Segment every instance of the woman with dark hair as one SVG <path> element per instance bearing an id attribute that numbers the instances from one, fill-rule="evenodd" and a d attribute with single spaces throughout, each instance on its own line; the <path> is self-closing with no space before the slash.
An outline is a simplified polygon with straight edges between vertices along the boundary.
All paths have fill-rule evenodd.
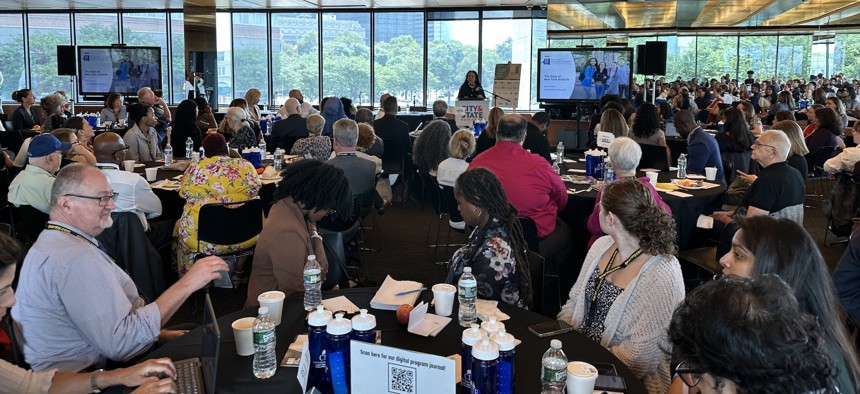
<path id="1" fill-rule="evenodd" d="M 728 108 L 724 114 L 725 118 L 724 131 L 718 133 L 715 137 L 719 147 L 721 158 L 733 162 L 735 171 L 740 171 L 746 173 L 750 172 L 750 165 L 752 148 L 755 138 L 749 130 L 749 125 L 743 112 L 737 108 Z"/>
<path id="2" fill-rule="evenodd" d="M 593 78 L 595 87 L 596 97 L 602 97 L 606 89 L 606 82 L 608 78 L 608 70 L 605 62 L 600 62 L 595 73 Z"/>
<path id="3" fill-rule="evenodd" d="M 657 109 L 653 104 L 645 102 L 641 104 L 637 110 L 635 120 L 631 130 L 630 137 L 638 143 L 652 145 L 666 146 L 665 134 L 660 128 L 661 123 Z"/>
<path id="4" fill-rule="evenodd" d="M 12 99 L 22 104 L 13 112 L 12 119 L 14 130 L 8 130 L 6 131 L 27 130 L 40 130 L 41 126 L 41 123 L 37 112 L 33 106 L 36 99 L 34 93 L 29 89 L 25 88 L 12 93 Z"/>
<path id="5" fill-rule="evenodd" d="M 322 107 L 321 115 L 326 119 L 322 133 L 323 136 L 332 136 L 334 123 L 341 119 L 347 118 L 345 113 L 343 104 L 340 99 L 333 97 L 329 97 L 332 99 L 326 100 Z"/>
<path id="6" fill-rule="evenodd" d="M 477 72 L 473 70 L 469 70 L 466 75 L 464 82 L 462 83 L 457 96 L 457 100 L 481 100 L 485 98 L 483 88 L 482 88 L 479 76 Z"/>
<path id="7" fill-rule="evenodd" d="M 315 255 L 322 269 L 321 277 L 325 279 L 328 263 L 321 236 L 317 233 L 317 223 L 327 216 L 338 214 L 343 217 L 352 212 L 352 199 L 348 181 L 341 169 L 327 163 L 315 160 L 302 160 L 287 167 L 282 173 L 283 179 L 278 185 L 274 195 L 274 201 L 255 248 L 252 274 L 249 280 L 246 307 L 257 305 L 258 296 L 265 291 L 276 290 L 284 292 L 288 296 L 303 294 L 303 269 L 309 255 Z"/>
<path id="8" fill-rule="evenodd" d="M 441 162 L 449 157 L 448 143 L 451 137 L 450 126 L 443 120 L 434 120 L 424 127 L 421 133 L 416 139 L 412 150 L 413 154 L 413 162 L 418 169 L 425 172 L 434 177 L 436 176 L 438 167 Z"/>
<path id="9" fill-rule="evenodd" d="M 666 332 L 673 310 L 684 297 L 684 283 L 679 263 L 675 256 L 675 223 L 671 215 L 657 204 L 650 189 L 638 180 L 631 178 L 609 183 L 603 190 L 600 202 L 599 220 L 602 231 L 607 235 L 597 239 L 589 250 L 579 275 L 569 294 L 569 299 L 557 316 L 609 350 L 629 367 L 634 374 L 645 383 L 649 393 L 665 393 L 669 385 L 669 359 L 663 350 L 668 348 Z"/>
<path id="10" fill-rule="evenodd" d="M 743 112 L 745 118 L 748 123 L 749 129 L 751 133 L 755 136 L 757 136 L 761 134 L 763 130 L 763 125 L 760 118 L 756 115 L 754 107 L 750 101 L 744 100 L 738 104 L 737 108 Z M 788 111 L 778 111 L 777 115 L 781 112 L 785 112 L 792 113 Z"/>
<path id="11" fill-rule="evenodd" d="M 100 118 L 102 122 L 118 122 L 122 119 L 123 120 L 127 119 L 127 112 L 121 95 L 117 93 L 110 93 L 106 98 L 103 108 L 100 113 Z"/>
<path id="12" fill-rule="evenodd" d="M 198 97 L 193 100 L 197 103 L 198 113 L 196 121 L 199 129 L 202 132 L 218 128 L 218 124 L 215 118 L 209 103 L 204 97 Z"/>
<path id="13" fill-rule="evenodd" d="M 815 116 L 815 111 L 820 108 L 824 108 L 824 105 L 818 104 L 812 104 L 807 110 L 806 114 L 807 118 L 807 125 L 803 129 L 803 135 L 805 139 L 814 132 L 817 127 Z"/>
<path id="14" fill-rule="evenodd" d="M 238 202 L 255 199 L 262 185 L 260 178 L 252 165 L 244 159 L 229 157 L 227 143 L 221 134 L 213 133 L 207 135 L 203 140 L 202 145 L 206 154 L 198 163 L 192 164 L 185 170 L 178 193 L 186 202 L 182 214 L 175 227 L 174 234 L 177 240 L 174 250 L 179 276 L 184 275 L 194 262 L 194 258 L 197 253 L 227 253 L 252 247 L 256 242 L 256 237 L 237 245 L 214 245 L 203 242 L 198 243 L 197 233 L 199 212 L 202 206 L 211 203 L 225 203 Z"/>
<path id="15" fill-rule="evenodd" d="M 141 162 L 154 161 L 163 159 L 163 153 L 159 144 L 157 134 L 155 128 L 157 121 L 153 107 L 148 104 L 142 103 L 137 103 L 129 106 L 129 121 L 131 128 L 124 134 L 123 139 L 128 147 L 127 159 Z"/>
<path id="16" fill-rule="evenodd" d="M 794 111 L 795 107 L 794 100 L 790 92 L 786 91 L 780 91 L 776 96 L 776 102 L 772 103 L 768 111 L 767 116 L 767 124 L 772 124 L 774 118 L 776 114 L 781 111 Z"/>
<path id="17" fill-rule="evenodd" d="M 672 123 L 675 111 L 673 109 L 669 101 L 662 101 L 657 104 L 658 113 L 660 117 L 661 125 L 668 123 Z M 661 127 L 661 129 L 665 129 L 665 127 Z"/>
<path id="18" fill-rule="evenodd" d="M 449 261 L 446 283 L 456 284 L 465 267 L 470 267 L 477 281 L 478 298 L 500 301 L 512 305 L 524 308 L 531 307 L 533 296 L 532 280 L 528 261 L 524 255 L 527 247 L 519 221 L 517 208 L 510 204 L 498 178 L 488 170 L 483 168 L 473 168 L 462 173 L 455 182 L 454 193 L 461 214 L 466 224 L 474 228 L 465 245 L 456 251 Z"/>
<path id="19" fill-rule="evenodd" d="M 813 90 L 812 94 L 813 100 L 815 104 L 826 105 L 826 101 L 827 95 L 826 91 L 822 88 L 818 87 Z"/>
<path id="20" fill-rule="evenodd" d="M 77 138 L 77 142 L 90 153 L 95 154 L 92 145 L 92 140 L 95 135 L 93 127 L 81 116 L 74 116 L 65 122 L 64 128 L 73 129 Z"/>
<path id="21" fill-rule="evenodd" d="M 183 157 L 190 158 L 192 152 L 186 152 L 186 143 L 188 138 L 192 139 L 195 151 L 199 149 L 202 144 L 202 134 L 197 124 L 198 110 L 198 104 L 193 100 L 185 99 L 177 107 L 172 129 L 171 134 L 170 143 L 175 157 Z"/>
<path id="22" fill-rule="evenodd" d="M 53 93 L 44 97 L 40 100 L 41 110 L 46 114 L 46 119 L 42 125 L 42 132 L 48 132 L 54 129 L 62 128 L 65 123 L 66 119 L 64 112 L 64 108 L 67 102 L 63 95 L 57 93 Z"/>
<path id="23" fill-rule="evenodd" d="M 340 97 L 340 100 L 343 106 L 344 112 L 347 118 L 354 120 L 355 120 L 355 112 L 356 108 L 353 105 L 353 103 L 351 99 L 347 97 Z"/>
<path id="24" fill-rule="evenodd" d="M 844 104 L 836 97 L 831 97 L 826 99 L 826 106 L 836 111 L 843 123 L 843 128 L 847 128 L 849 120 L 846 112 Z"/>
<path id="25" fill-rule="evenodd" d="M 490 111 L 487 119 L 487 123 L 486 127 L 477 138 L 476 141 L 475 156 L 494 146 L 496 142 L 496 131 L 500 120 L 505 114 L 501 108 L 497 107 L 493 107 Z"/>
<path id="26" fill-rule="evenodd" d="M 93 153 L 89 151 L 82 145 L 78 142 L 75 130 L 66 128 L 60 128 L 52 131 L 51 134 L 55 136 L 61 143 L 68 143 L 72 146 L 69 150 L 61 151 L 62 156 L 60 169 L 72 163 L 78 162 L 94 166 L 98 163 Z"/>
<path id="27" fill-rule="evenodd" d="M 832 108 L 826 107 L 815 109 L 815 131 L 805 139 L 807 147 L 812 156 L 822 148 L 826 147 L 839 148 L 844 149 L 845 146 L 841 136 L 843 129 L 842 122 L 838 115 Z"/>

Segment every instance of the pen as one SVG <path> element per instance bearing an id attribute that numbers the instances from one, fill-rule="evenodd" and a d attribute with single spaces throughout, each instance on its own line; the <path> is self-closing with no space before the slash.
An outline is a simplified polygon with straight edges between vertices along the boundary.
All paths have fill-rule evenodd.
<path id="1" fill-rule="evenodd" d="M 413 290 L 401 292 L 395 294 L 395 297 L 398 297 L 406 295 L 417 292 L 419 292 L 423 291 L 427 289 L 426 287 L 423 287 Z"/>

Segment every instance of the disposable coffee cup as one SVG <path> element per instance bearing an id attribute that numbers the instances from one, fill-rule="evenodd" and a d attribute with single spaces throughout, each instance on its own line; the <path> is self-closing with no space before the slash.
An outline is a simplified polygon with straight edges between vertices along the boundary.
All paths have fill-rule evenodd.
<path id="1" fill-rule="evenodd" d="M 192 152 L 190 157 L 192 162 L 197 162 L 200 160 L 200 156 L 199 152 L 195 152 L 197 151 L 193 152 Z"/>
<path id="2" fill-rule="evenodd" d="M 705 175 L 707 180 L 712 181 L 716 179 L 717 169 L 716 167 L 706 167 L 705 170 Z"/>
<path id="3" fill-rule="evenodd" d="M 649 183 L 650 181 L 651 185 L 656 185 L 658 180 L 658 172 L 651 171 L 647 171 L 649 172 L 646 172 L 646 175 L 649 179 Z"/>
<path id="4" fill-rule="evenodd" d="M 123 167 L 125 170 L 126 171 L 130 172 L 134 172 L 134 167 L 135 161 L 133 160 L 127 160 L 123 161 Z"/>
<path id="5" fill-rule="evenodd" d="M 152 182 L 156 181 L 158 169 L 157 167 L 153 167 L 151 168 L 147 168 L 145 169 L 146 177 L 147 181 Z"/>
<path id="6" fill-rule="evenodd" d="M 566 382 L 567 394 L 592 394 L 594 389 L 595 382 L 598 376 L 598 372 L 596 368 L 588 363 L 575 361 L 567 363 L 567 378 Z"/>
<path id="7" fill-rule="evenodd" d="M 270 291 L 262 293 L 257 297 L 261 307 L 267 307 L 269 311 L 269 315 L 276 326 L 280 324 L 281 320 L 282 310 L 285 297 L 285 293 L 278 291 Z"/>
<path id="8" fill-rule="evenodd" d="M 455 286 L 443 283 L 441 284 L 437 284 L 432 287 L 432 291 L 435 299 L 435 314 L 441 316 L 450 316 L 452 313 L 454 297 L 455 297 L 457 290 Z"/>
<path id="9" fill-rule="evenodd" d="M 253 355 L 255 351 L 253 343 L 253 336 L 252 327 L 256 317 L 246 317 L 235 320 L 231 325 L 234 333 L 234 338 L 236 346 L 237 354 L 241 356 L 246 356 Z"/>

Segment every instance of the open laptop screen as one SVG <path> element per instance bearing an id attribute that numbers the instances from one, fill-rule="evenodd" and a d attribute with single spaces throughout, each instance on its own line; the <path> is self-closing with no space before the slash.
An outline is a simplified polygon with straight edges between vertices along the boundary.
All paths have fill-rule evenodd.
<path id="1" fill-rule="evenodd" d="M 214 394 L 217 374 L 218 358 L 220 347 L 220 331 L 212 303 L 208 292 L 205 296 L 204 315 L 204 329 L 200 357 L 202 365 L 202 371 L 207 394 Z"/>

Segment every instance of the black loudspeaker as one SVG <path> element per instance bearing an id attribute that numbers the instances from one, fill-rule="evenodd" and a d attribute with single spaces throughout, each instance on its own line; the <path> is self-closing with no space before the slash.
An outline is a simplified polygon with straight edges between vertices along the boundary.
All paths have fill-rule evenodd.
<path id="1" fill-rule="evenodd" d="M 636 45 L 636 73 L 641 74 L 645 74 L 645 60 L 646 44 Z"/>
<path id="2" fill-rule="evenodd" d="M 70 76 L 76 75 L 76 61 L 75 46 L 57 46 L 57 75 Z"/>
<path id="3" fill-rule="evenodd" d="M 663 76 L 666 74 L 667 56 L 667 42 L 661 41 L 651 41 L 645 43 L 645 65 L 643 74 L 648 75 L 659 75 Z"/>

